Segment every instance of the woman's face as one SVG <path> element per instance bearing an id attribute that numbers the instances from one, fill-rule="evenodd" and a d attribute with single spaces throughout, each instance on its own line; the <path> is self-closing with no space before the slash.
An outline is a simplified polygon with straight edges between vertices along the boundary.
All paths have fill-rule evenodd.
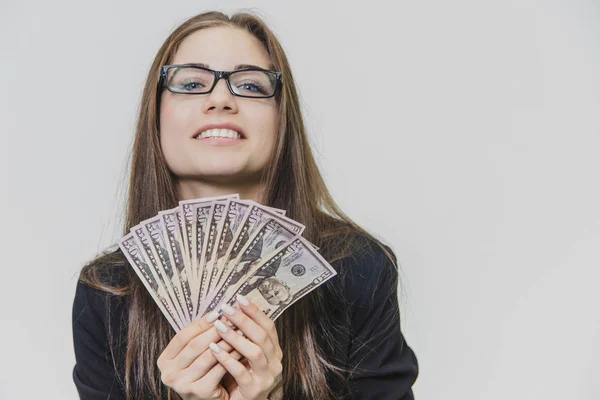
<path id="1" fill-rule="evenodd" d="M 162 93 L 160 112 L 160 143 L 169 168 L 181 180 L 202 180 L 206 181 L 248 184 L 259 179 L 272 154 L 277 131 L 277 105 L 274 97 L 258 99 L 237 97 L 230 92 L 225 80 L 221 79 L 210 94 L 193 95 L 172 93 L 165 89 Z M 241 64 L 255 65 L 267 69 L 272 69 L 271 62 L 266 51 L 260 42 L 250 34 L 240 29 L 228 27 L 216 27 L 201 30 L 189 35 L 180 45 L 171 64 L 203 63 L 213 70 L 231 71 Z M 231 123 L 242 129 L 243 139 L 210 138 L 195 139 L 204 125 Z"/>

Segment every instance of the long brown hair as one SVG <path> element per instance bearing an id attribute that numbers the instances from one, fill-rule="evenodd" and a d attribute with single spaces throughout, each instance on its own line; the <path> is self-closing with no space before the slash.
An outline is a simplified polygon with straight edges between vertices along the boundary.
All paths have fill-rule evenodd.
<path id="1" fill-rule="evenodd" d="M 176 178 L 169 169 L 162 153 L 159 141 L 159 112 L 161 88 L 158 71 L 161 66 L 170 63 L 180 43 L 191 33 L 210 27 L 225 26 L 241 28 L 253 35 L 264 45 L 276 70 L 283 72 L 283 84 L 277 95 L 279 122 L 277 139 L 274 152 L 262 178 L 265 185 L 263 204 L 287 210 L 286 215 L 306 225 L 303 236 L 321 248 L 323 255 L 331 264 L 357 251 L 351 239 L 359 234 L 382 244 L 350 220 L 334 202 L 319 171 L 308 142 L 296 87 L 286 55 L 275 35 L 260 18 L 249 13 L 237 13 L 229 17 L 221 12 L 206 12 L 190 18 L 174 30 L 159 49 L 147 76 L 139 110 L 131 158 L 131 168 L 124 228 L 124 234 L 141 221 L 154 216 L 161 210 L 178 206 Z M 80 280 L 92 287 L 115 295 L 128 297 L 128 322 L 124 382 L 128 398 L 141 398 L 145 396 L 178 398 L 178 395 L 161 383 L 156 360 L 173 336 L 173 331 L 139 280 L 131 271 L 119 250 L 109 250 L 83 267 Z M 304 297 L 277 319 L 276 324 L 283 353 L 289 356 L 283 358 L 284 368 L 282 384 L 284 398 L 303 399 L 327 399 L 334 398 L 326 379 L 333 374 L 342 374 L 344 369 L 325 357 L 325 348 L 334 348 L 336 344 L 336 330 L 343 329 L 328 324 L 324 290 L 317 290 Z M 128 276 L 126 283 L 118 284 L 106 278 L 108 267 L 116 268 Z M 342 293 L 333 289 L 334 297 Z"/>

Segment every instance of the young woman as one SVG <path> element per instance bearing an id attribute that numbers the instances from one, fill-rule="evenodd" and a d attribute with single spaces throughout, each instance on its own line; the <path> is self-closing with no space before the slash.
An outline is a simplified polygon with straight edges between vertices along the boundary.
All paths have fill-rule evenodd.
<path id="1" fill-rule="evenodd" d="M 393 253 L 344 215 L 333 201 L 320 174 L 307 141 L 296 88 L 287 58 L 275 36 L 258 17 L 244 13 L 228 16 L 218 12 L 207 12 L 187 20 L 169 36 L 157 53 L 146 80 L 136 128 L 124 232 L 162 210 L 176 207 L 180 200 L 239 193 L 240 197 L 288 211 L 286 215 L 306 226 L 303 236 L 320 248 L 320 252 L 339 274 L 295 303 L 274 322 L 242 296 L 236 308 L 225 310 L 228 322 L 243 333 L 243 337 L 209 314 L 176 334 L 118 249 L 111 249 L 83 267 L 76 291 L 73 310 L 73 328 L 76 363 L 72 376 L 82 399 L 125 399 L 158 398 L 263 400 L 268 399 L 413 399 L 411 388 L 417 376 L 417 360 L 401 334 L 397 295 L 398 273 Z M 189 67 L 213 76 L 214 85 L 193 88 L 194 95 L 173 80 Z M 215 71 L 236 71 L 246 69 L 265 74 L 270 84 L 259 87 L 246 85 Z M 200 134 L 215 125 L 234 131 L 230 138 L 210 138 Z"/>

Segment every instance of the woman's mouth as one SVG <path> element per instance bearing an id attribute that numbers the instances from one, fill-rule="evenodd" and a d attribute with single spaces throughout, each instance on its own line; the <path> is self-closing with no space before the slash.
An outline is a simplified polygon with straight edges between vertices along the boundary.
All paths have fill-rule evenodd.
<path id="1" fill-rule="evenodd" d="M 196 140 L 211 139 L 211 138 L 220 139 L 245 139 L 239 132 L 233 130 L 227 129 L 210 129 L 201 133 L 195 137 Z"/>

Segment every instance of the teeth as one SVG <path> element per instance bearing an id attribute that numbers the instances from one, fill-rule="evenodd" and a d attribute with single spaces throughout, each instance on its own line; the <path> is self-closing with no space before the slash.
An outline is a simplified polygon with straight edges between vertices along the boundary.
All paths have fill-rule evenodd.
<path id="1" fill-rule="evenodd" d="M 196 139 L 201 139 L 213 137 L 218 137 L 236 139 L 241 139 L 241 135 L 237 132 L 232 130 L 226 129 L 209 129 L 209 130 L 202 132 L 198 137 L 197 135 Z"/>

